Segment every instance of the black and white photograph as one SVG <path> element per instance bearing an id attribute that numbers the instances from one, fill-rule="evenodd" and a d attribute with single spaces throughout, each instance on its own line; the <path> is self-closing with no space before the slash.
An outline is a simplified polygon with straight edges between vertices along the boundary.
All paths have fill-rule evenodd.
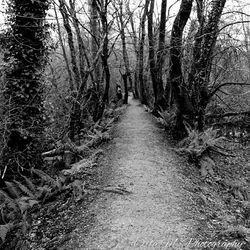
<path id="1" fill-rule="evenodd" d="M 250 250 L 250 0 L 0 0 L 0 250 Z"/>

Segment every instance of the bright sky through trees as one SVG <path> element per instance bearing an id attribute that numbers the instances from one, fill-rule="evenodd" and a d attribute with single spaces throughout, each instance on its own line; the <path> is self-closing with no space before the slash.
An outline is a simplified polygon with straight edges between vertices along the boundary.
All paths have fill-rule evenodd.
<path id="1" fill-rule="evenodd" d="M 242 16 L 236 13 L 237 11 L 241 11 L 247 14 L 248 15 L 243 15 L 245 16 L 244 21 L 247 17 L 250 21 L 250 1 L 248 0 L 227 0 L 226 6 L 223 13 L 232 11 L 235 13 L 228 14 L 230 13 L 227 14 L 227 18 L 229 17 L 234 21 L 238 20 L 242 20 Z M 170 20 L 172 20 L 178 11 L 181 0 L 168 0 L 167 4 L 167 8 L 170 8 L 169 12 Z M 5 17 L 6 19 L 5 11 L 7 0 L 0 0 L 0 30 L 4 28 L 5 26 Z M 158 13 L 160 12 L 161 4 L 161 0 L 156 0 L 155 12 Z M 136 6 L 139 4 L 145 2 L 142 0 L 138 0 L 134 1 L 131 0 L 131 5 Z M 171 28 L 171 25 L 172 21 L 170 21 L 169 25 Z M 53 16 L 53 11 L 52 14 Z"/>

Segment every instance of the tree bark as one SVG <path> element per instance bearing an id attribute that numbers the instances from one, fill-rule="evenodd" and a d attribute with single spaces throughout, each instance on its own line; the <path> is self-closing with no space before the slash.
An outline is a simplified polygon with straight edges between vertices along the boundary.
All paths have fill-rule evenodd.
<path id="1" fill-rule="evenodd" d="M 124 86 L 125 96 L 124 94 L 123 104 L 128 104 L 128 83 L 127 82 L 128 76 L 125 72 L 125 74 L 122 74 L 122 75 Z"/>
<path id="2" fill-rule="evenodd" d="M 134 73 L 134 79 L 133 92 L 134 98 L 139 98 L 138 85 L 138 77 L 139 59 L 138 41 L 138 40 L 135 29 L 133 15 L 129 9 L 127 9 L 128 12 L 130 16 L 130 23 L 132 31 L 132 37 L 133 45 L 136 57 L 136 65 Z M 129 8 L 128 6 L 127 8 Z"/>
<path id="3" fill-rule="evenodd" d="M 188 81 L 189 85 L 189 89 L 191 89 L 191 98 L 194 109 L 196 120 L 197 126 L 199 130 L 203 130 L 204 124 L 205 109 L 210 99 L 210 94 L 208 88 L 210 77 L 212 61 L 212 57 L 214 48 L 218 35 L 218 27 L 221 15 L 225 5 L 226 0 L 218 0 L 212 1 L 211 5 L 211 9 L 207 21 L 204 19 L 204 15 L 202 7 L 203 5 L 203 1 L 199 0 L 197 4 L 198 6 L 198 11 L 197 11 L 199 23 L 199 28 L 196 35 L 195 43 L 193 51 L 193 61 L 190 72 Z"/>
<path id="4" fill-rule="evenodd" d="M 144 46 L 146 33 L 145 30 L 145 23 L 148 12 L 149 0 L 145 0 L 145 2 L 144 11 L 142 16 L 140 25 L 141 27 L 141 37 L 139 42 L 139 46 L 138 59 L 139 59 L 138 66 L 138 77 L 139 83 L 140 95 L 141 103 L 147 105 L 148 103 L 146 95 L 144 80 Z"/>
<path id="5" fill-rule="evenodd" d="M 166 18 L 167 0 L 162 0 L 161 11 L 160 23 L 159 32 L 159 38 L 157 55 L 156 70 L 157 68 L 156 79 L 156 83 L 157 81 L 156 87 L 157 91 L 156 100 L 156 105 L 161 107 L 162 109 L 166 109 L 167 105 L 167 104 L 164 93 L 163 79 L 162 72 L 165 59 L 165 36 Z"/>
<path id="6" fill-rule="evenodd" d="M 155 60 L 155 42 L 153 30 L 153 21 L 154 3 L 156 1 L 152 0 L 151 0 L 148 15 L 148 32 L 149 50 L 149 63 L 151 75 L 151 77 L 153 88 L 155 99 L 155 103 L 156 101 L 158 92 L 157 89 L 157 81 L 156 76 L 157 72 Z"/>
<path id="7" fill-rule="evenodd" d="M 155 111 L 158 111 L 162 109 L 165 110 L 167 107 L 167 102 L 164 93 L 163 81 L 162 76 L 162 70 L 164 63 L 165 51 L 164 53 L 165 47 L 165 33 L 166 17 L 166 13 L 167 1 L 165 0 L 162 1 L 161 10 L 160 24 L 159 31 L 159 38 L 158 45 L 157 56 L 155 56 L 155 45 L 154 47 L 155 42 L 153 30 L 153 20 L 154 4 L 154 0 L 151 0 L 150 9 L 148 15 L 148 28 L 149 50 L 149 60 L 151 76 L 153 87 L 155 99 L 154 107 Z"/>
<path id="8" fill-rule="evenodd" d="M 58 17 L 55 3 L 53 3 L 54 10 L 57 26 L 59 40 L 63 53 L 63 55 L 66 66 L 68 73 L 69 79 L 69 83 L 70 91 L 73 92 L 74 90 L 74 85 L 73 81 L 72 74 L 68 59 L 65 47 L 63 43 L 63 41 L 61 31 L 60 25 Z"/>
<path id="9" fill-rule="evenodd" d="M 68 36 L 68 42 L 71 54 L 71 58 L 72 68 L 74 75 L 74 79 L 76 88 L 78 89 L 80 85 L 81 79 L 78 67 L 77 65 L 76 52 L 75 48 L 74 43 L 73 33 L 70 25 L 69 18 L 65 2 L 63 1 L 65 0 L 59 0 L 60 6 L 59 8 L 62 15 L 63 19 L 64 26 Z"/>
<path id="10" fill-rule="evenodd" d="M 19 173 L 26 174 L 30 173 L 31 167 L 42 167 L 42 161 L 41 154 L 44 141 L 44 128 L 43 86 L 42 77 L 47 60 L 47 50 L 45 44 L 46 34 L 45 19 L 49 4 L 47 0 L 35 1 L 29 0 L 25 1 L 17 0 L 10 1 L 10 10 L 9 15 L 11 38 L 7 46 L 11 59 L 6 74 L 6 85 L 4 95 L 6 101 L 5 114 L 8 120 L 6 127 L 7 134 L 6 143 L 1 164 L 1 179 L 10 178 L 17 178 Z"/>
<path id="11" fill-rule="evenodd" d="M 100 34 L 99 30 L 98 17 L 97 4 L 96 0 L 89 0 L 90 10 L 90 21 L 91 41 L 91 49 L 92 61 L 94 61 L 98 51 L 98 46 L 100 46 Z M 100 93 L 101 75 L 101 69 L 99 61 L 94 69 L 94 81 L 96 84 L 96 88 L 98 93 Z"/>
<path id="12" fill-rule="evenodd" d="M 182 36 L 184 28 L 187 22 L 191 12 L 193 0 L 182 0 L 179 11 L 174 21 L 171 34 L 170 49 L 170 57 L 169 62 L 170 66 L 168 79 L 167 81 L 170 85 L 173 96 L 177 109 L 177 122 L 176 127 L 177 125 L 176 131 L 182 133 L 176 136 L 183 137 L 182 131 L 185 132 L 185 127 L 183 121 L 183 115 L 189 114 L 187 115 L 193 117 L 193 108 L 188 96 L 186 88 L 186 84 L 182 72 Z M 170 94 L 165 89 L 165 97 Z"/>
<path id="13" fill-rule="evenodd" d="M 125 26 L 123 16 L 124 16 L 123 9 L 123 4 L 122 0 L 119 4 L 119 17 L 118 15 L 120 26 L 120 32 L 121 36 L 122 46 L 123 59 L 125 68 L 126 80 L 124 83 L 126 82 L 126 86 L 124 84 L 125 89 L 125 97 L 129 96 L 128 95 L 128 93 L 127 78 L 129 81 L 129 85 L 131 90 L 132 88 L 132 79 L 130 71 L 130 64 L 127 50 L 126 41 L 125 30 Z M 127 98 L 125 98 L 124 102 L 127 103 Z"/>
<path id="14" fill-rule="evenodd" d="M 109 101 L 109 97 L 110 79 L 110 72 L 108 60 L 109 56 L 109 46 L 108 48 L 109 42 L 108 37 L 109 33 L 109 29 L 108 16 L 107 18 L 108 12 L 108 6 L 110 2 L 109 0 L 104 0 L 98 1 L 94 0 L 96 1 L 96 7 L 100 18 L 101 24 L 101 31 L 103 38 L 103 48 L 101 57 L 102 61 L 102 67 L 103 65 L 105 83 L 104 92 L 102 99 L 102 100 L 106 105 Z"/>
<path id="15" fill-rule="evenodd" d="M 70 4 L 69 11 L 70 11 L 73 22 L 73 24 L 75 31 L 77 39 L 78 47 L 78 51 L 79 69 L 80 81 L 79 85 L 85 84 L 84 89 L 86 88 L 86 82 L 84 82 L 85 74 L 85 66 L 84 53 L 86 49 L 85 48 L 82 37 L 81 38 L 81 33 L 79 25 L 79 21 L 76 14 L 75 5 L 75 1 L 69 0 L 69 6 Z"/>

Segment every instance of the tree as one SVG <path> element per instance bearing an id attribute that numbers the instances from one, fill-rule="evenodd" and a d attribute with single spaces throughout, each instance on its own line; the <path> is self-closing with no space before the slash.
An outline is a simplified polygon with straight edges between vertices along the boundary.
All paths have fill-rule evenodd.
<path id="1" fill-rule="evenodd" d="M 127 83 L 129 80 L 130 89 L 132 89 L 132 84 L 133 86 L 132 79 L 130 69 L 130 63 L 127 48 L 126 39 L 125 28 L 130 18 L 130 14 L 127 18 L 127 20 L 125 20 L 124 6 L 123 1 L 120 1 L 118 2 L 119 8 L 116 8 L 116 6 L 114 6 L 117 11 L 118 14 L 117 18 L 118 20 L 117 21 L 121 38 L 122 46 L 122 52 L 124 64 L 125 71 L 123 74 L 121 71 L 122 79 L 123 77 L 124 87 L 125 91 L 124 104 L 127 104 L 128 102 L 128 83 Z"/>
<path id="2" fill-rule="evenodd" d="M 9 3 L 9 17 L 10 31 L 12 39 L 8 47 L 9 54 L 8 61 L 9 67 L 6 73 L 6 87 L 4 95 L 6 102 L 5 114 L 8 118 L 7 129 L 6 147 L 3 156 L 3 163 L 4 169 L 1 169 L 1 177 L 14 178 L 13 174 L 19 173 L 25 170 L 29 172 L 32 167 L 40 167 L 42 162 L 41 155 L 42 145 L 44 141 L 43 137 L 44 127 L 43 88 L 42 77 L 46 62 L 47 54 L 47 50 L 46 39 L 47 35 L 46 30 L 45 16 L 50 2 L 46 0 L 35 1 L 29 0 L 25 1 L 17 0 L 11 0 Z"/>
<path id="3" fill-rule="evenodd" d="M 98 49 L 100 45 L 100 29 L 98 21 L 97 1 L 95 0 L 89 0 L 90 14 L 90 22 L 91 42 L 91 53 L 92 61 L 95 60 L 96 54 L 97 56 Z M 97 63 L 93 73 L 94 82 L 96 83 L 98 93 L 100 92 L 101 76 L 101 67 L 100 63 Z"/>
<path id="4" fill-rule="evenodd" d="M 197 0 L 197 16 L 199 27 L 197 33 L 195 37 L 195 43 L 193 49 L 193 61 L 188 79 L 189 88 L 191 89 L 191 99 L 193 107 L 195 118 L 192 118 L 196 120 L 198 129 L 201 130 L 204 128 L 204 119 L 205 111 L 206 107 L 210 100 L 212 96 L 213 90 L 209 92 L 208 88 L 210 77 L 213 55 L 214 50 L 217 38 L 219 33 L 218 28 L 221 15 L 226 2 L 226 0 L 216 1 L 211 1 L 211 9 L 206 20 L 204 14 L 204 0 Z"/>
<path id="5" fill-rule="evenodd" d="M 64 0 L 59 0 L 60 4 L 60 11 L 62 16 L 65 29 L 67 33 L 68 41 L 68 46 L 70 51 L 72 68 L 74 83 L 74 90 L 71 94 L 72 105 L 70 114 L 69 125 L 69 136 L 72 141 L 75 141 L 75 136 L 78 136 L 84 125 L 84 120 L 88 115 L 87 108 L 91 99 L 95 98 L 95 103 L 90 103 L 95 106 L 92 115 L 94 121 L 97 121 L 101 116 L 104 108 L 103 101 L 99 102 L 99 94 L 96 93 L 100 91 L 98 82 L 97 88 L 94 81 L 93 86 L 88 89 L 87 82 L 95 67 L 98 66 L 99 56 L 107 53 L 108 43 L 106 34 L 101 42 L 100 40 L 98 51 L 92 51 L 92 54 L 87 52 L 86 45 L 83 40 L 80 26 L 91 33 L 88 29 L 81 24 L 77 16 L 76 5 L 75 1 L 70 0 L 69 4 Z M 106 87 L 107 91 L 103 95 L 108 94 L 109 79 Z M 92 0 L 96 2 L 93 6 L 99 10 L 96 0 Z M 95 81 L 97 79 L 92 76 L 92 80 Z M 91 8 L 90 10 L 91 14 L 93 11 Z M 106 62 L 106 56 L 103 61 Z M 109 78 L 110 76 L 105 78 Z"/>
<path id="6" fill-rule="evenodd" d="M 101 35 L 103 39 L 103 48 L 101 57 L 105 78 L 104 76 L 105 82 L 105 86 L 104 90 L 103 99 L 102 97 L 104 103 L 108 103 L 109 102 L 109 98 L 110 78 L 110 72 L 108 60 L 110 54 L 109 49 L 109 36 L 108 38 L 110 28 L 111 28 L 113 21 L 109 22 L 108 21 L 108 7 L 111 1 L 107 0 L 100 0 L 102 1 L 93 0 L 96 1 L 96 5 L 95 5 L 97 9 L 101 24 Z"/>
<path id="7" fill-rule="evenodd" d="M 190 15 L 192 9 L 192 5 L 193 1 L 187 0 L 182 0 L 179 11 L 174 21 L 171 34 L 170 46 L 169 71 L 169 75 L 167 81 L 170 86 L 171 90 L 175 103 L 177 107 L 177 130 L 181 131 L 185 130 L 182 119 L 184 114 L 188 114 L 192 112 L 192 108 L 190 106 L 190 102 L 188 98 L 188 94 L 185 89 L 184 82 L 184 78 L 182 74 L 182 37 L 184 28 L 187 22 Z M 168 89 L 166 87 L 165 92 L 165 96 L 169 97 Z"/>
<path id="8" fill-rule="evenodd" d="M 182 72 L 182 65 L 183 57 L 182 50 L 183 46 L 182 39 L 183 32 L 191 12 L 193 1 L 191 0 L 182 0 L 179 12 L 175 19 L 172 29 L 170 47 L 170 67 L 168 81 L 171 85 L 172 93 L 177 109 L 177 126 L 179 131 L 184 131 L 184 120 L 189 123 L 192 127 L 196 127 L 201 131 L 204 127 L 204 122 L 205 110 L 212 96 L 213 90 L 209 91 L 208 88 L 210 77 L 213 54 L 216 42 L 219 32 L 218 28 L 221 15 L 226 2 L 226 0 L 220 1 L 211 1 L 209 11 L 206 18 L 205 11 L 205 1 L 201 0 L 197 0 L 197 12 L 198 26 L 193 47 L 192 46 L 193 53 L 191 65 L 189 71 L 188 79 L 185 79 Z M 169 96 L 169 93 L 165 92 L 165 96 Z"/>
<path id="9" fill-rule="evenodd" d="M 66 65 L 67 70 L 69 79 L 69 84 L 71 92 L 75 91 L 74 90 L 74 84 L 72 75 L 69 61 L 67 55 L 66 49 L 64 44 L 63 42 L 63 38 L 61 30 L 61 26 L 59 20 L 56 8 L 56 5 L 54 1 L 53 4 L 53 5 L 55 16 L 56 21 L 57 25 L 58 36 L 59 42 L 61 46 L 65 63 Z"/>
<path id="10" fill-rule="evenodd" d="M 167 105 L 166 99 L 165 99 L 163 82 L 162 75 L 162 71 L 164 63 L 165 51 L 165 34 L 166 18 L 167 0 L 162 0 L 160 22 L 159 29 L 158 48 L 155 56 L 155 41 L 154 37 L 155 37 L 153 30 L 153 22 L 154 4 L 155 0 L 151 0 L 150 7 L 148 14 L 148 29 L 149 51 L 149 60 L 151 76 L 153 86 L 155 101 L 154 105 L 156 110 L 162 109 L 166 109 Z"/>
<path id="11" fill-rule="evenodd" d="M 73 91 L 71 94 L 72 98 L 72 106 L 70 115 L 69 128 L 69 135 L 70 139 L 74 141 L 76 134 L 80 133 L 81 123 L 81 105 L 83 101 L 83 97 L 88 77 L 89 74 L 84 74 L 83 63 L 83 52 L 84 46 L 82 41 L 77 19 L 75 11 L 75 7 L 72 1 L 70 1 L 71 6 L 69 7 L 65 1 L 66 0 L 59 0 L 59 6 L 60 12 L 62 16 L 65 29 L 67 33 L 68 41 L 68 45 L 70 50 L 71 58 L 71 62 L 74 82 Z M 79 45 L 78 47 L 78 54 L 77 52 L 75 46 L 73 31 L 70 22 L 70 15 L 73 19 L 73 25 L 75 29 L 77 36 L 77 40 Z M 77 53 L 79 56 L 79 61 L 77 58 Z M 81 66 L 78 66 L 78 60 Z"/>
<path id="12" fill-rule="evenodd" d="M 140 35 L 138 54 L 138 77 L 139 83 L 140 95 L 141 103 L 147 105 L 148 103 L 146 95 L 144 79 L 144 50 L 145 38 L 146 34 L 145 27 L 146 18 L 148 13 L 148 8 L 150 1 L 151 0 L 145 0 L 144 10 L 140 21 L 141 34 Z"/>
<path id="13" fill-rule="evenodd" d="M 132 42 L 134 50 L 136 61 L 136 66 L 134 72 L 134 81 L 133 90 L 133 94 L 135 98 L 139 98 L 138 77 L 138 71 L 139 53 L 139 47 L 138 40 L 139 40 L 136 32 L 134 18 L 134 14 L 130 9 L 129 4 L 127 4 L 126 7 L 126 12 L 127 12 L 129 16 L 129 20 L 131 28 L 130 35 L 132 39 Z"/>

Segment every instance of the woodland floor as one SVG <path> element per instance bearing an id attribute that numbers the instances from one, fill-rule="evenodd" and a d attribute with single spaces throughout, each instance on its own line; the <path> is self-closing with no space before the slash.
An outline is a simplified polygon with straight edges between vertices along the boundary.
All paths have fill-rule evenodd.
<path id="1" fill-rule="evenodd" d="M 151 114 L 145 111 L 144 107 L 137 101 L 130 98 L 128 106 L 115 125 L 111 135 L 112 140 L 102 145 L 104 153 L 97 165 L 86 179 L 87 184 L 105 187 L 106 191 L 101 190 L 97 191 L 93 190 L 88 192 L 83 200 L 75 202 L 67 197 L 51 203 L 34 216 L 33 228 L 27 238 L 29 245 L 27 249 L 38 250 L 49 249 L 72 250 L 76 249 L 89 250 L 106 250 L 110 249 L 119 250 L 143 250 L 236 249 L 240 248 L 219 247 L 215 246 L 205 248 L 197 244 L 206 241 L 214 242 L 240 240 L 245 240 L 247 235 L 229 235 L 232 231 L 237 233 L 237 230 L 226 231 L 231 226 L 243 225 L 248 227 L 244 218 L 238 219 L 238 210 L 242 208 L 232 192 L 232 181 L 237 177 L 242 180 L 242 174 L 247 179 L 250 175 L 248 164 L 249 150 L 238 150 L 239 156 L 233 160 L 217 157 L 216 163 L 219 167 L 214 171 L 214 175 L 202 179 L 198 168 L 188 163 L 184 158 L 177 155 L 165 131 Z M 117 193 L 113 192 L 107 192 L 108 188 L 117 187 L 126 192 Z M 241 161 L 241 169 L 238 168 Z M 223 235 L 218 233 L 224 231 Z"/>

